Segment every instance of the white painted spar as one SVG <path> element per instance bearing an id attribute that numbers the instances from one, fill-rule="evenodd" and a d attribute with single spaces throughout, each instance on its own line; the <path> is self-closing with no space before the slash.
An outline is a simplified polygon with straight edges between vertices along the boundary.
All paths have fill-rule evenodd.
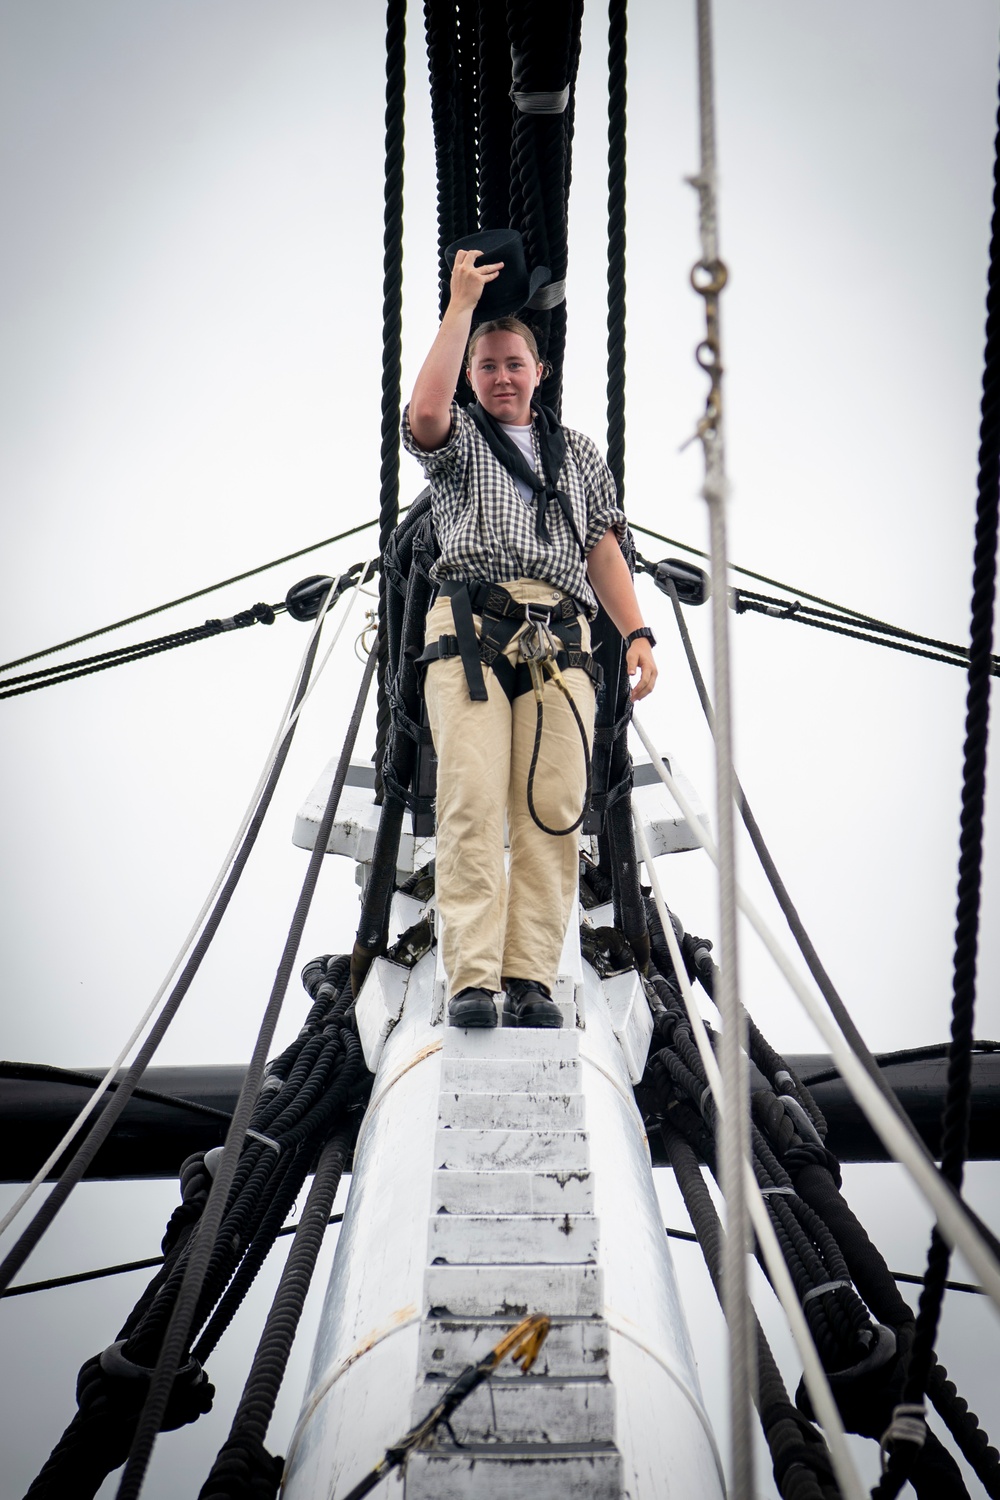
<path id="1" fill-rule="evenodd" d="M 722 1500 L 724 1486 L 718 1452 L 707 1420 L 652 1180 L 648 1147 L 633 1092 L 648 1050 L 653 1025 L 642 982 L 633 971 L 603 980 L 581 959 L 576 919 L 567 935 L 557 992 L 564 1013 L 564 1029 L 465 1031 L 444 1024 L 442 975 L 435 950 L 410 969 L 376 959 L 357 1002 L 358 1030 L 376 1082 L 357 1146 L 352 1183 L 299 1421 L 288 1452 L 284 1500 L 339 1500 L 437 1403 L 449 1383 L 528 1313 L 548 1312 L 553 1325 L 536 1365 L 526 1377 L 509 1361 L 458 1408 L 451 1422 L 459 1447 L 445 1429 L 411 1458 L 385 1491 L 409 1500 L 521 1500 L 525 1493 L 599 1500 Z M 373 827 L 357 786 L 329 848 L 368 847 L 355 831 Z M 642 787 L 643 822 L 665 824 L 662 789 Z M 412 898 L 395 898 L 392 936 L 425 913 Z M 424 862 L 434 851 L 411 840 L 399 858 Z M 297 823 L 296 842 L 308 840 L 308 807 Z M 687 846 L 676 827 L 673 847 Z"/>

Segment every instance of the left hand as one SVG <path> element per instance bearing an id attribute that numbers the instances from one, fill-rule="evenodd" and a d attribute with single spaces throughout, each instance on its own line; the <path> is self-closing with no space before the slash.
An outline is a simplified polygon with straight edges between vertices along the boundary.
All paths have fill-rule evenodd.
<path id="1" fill-rule="evenodd" d="M 637 683 L 632 687 L 631 698 L 633 704 L 651 693 L 657 677 L 657 670 L 649 640 L 643 636 L 632 643 L 627 652 L 626 659 L 626 668 L 630 679 L 637 673 L 641 674 Z"/>

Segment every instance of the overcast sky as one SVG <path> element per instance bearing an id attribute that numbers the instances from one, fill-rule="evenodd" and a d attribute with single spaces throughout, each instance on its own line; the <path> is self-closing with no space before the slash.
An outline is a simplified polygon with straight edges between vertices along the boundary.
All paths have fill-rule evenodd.
<path id="1" fill-rule="evenodd" d="M 317 0 L 87 0 L 0 0 L 0 157 L 5 229 L 0 244 L 0 490 L 4 505 L 0 637 L 4 662 L 162 602 L 377 516 L 380 423 L 383 8 Z M 732 272 L 723 307 L 732 558 L 802 588 L 949 641 L 967 638 L 996 87 L 997 17 L 987 0 L 846 0 L 838 6 L 716 0 L 721 250 Z M 305 629 L 286 618 L 3 704 L 3 1055 L 79 1067 L 108 1062 L 154 991 L 195 915 L 246 804 L 305 643 Z M 942 1041 L 948 1034 L 964 693 L 960 671 L 748 614 L 730 618 L 736 677 L 736 760 L 751 803 L 818 949 L 873 1049 Z M 702 548 L 706 531 L 698 447 L 679 452 L 704 404 L 704 381 L 692 359 L 703 312 L 686 279 L 697 252 L 695 196 L 682 180 L 698 166 L 692 4 L 633 0 L 630 27 L 628 510 L 634 520 Z M 200 977 L 161 1050 L 162 1062 L 242 1061 L 249 1054 L 306 861 L 289 841 L 296 808 L 338 746 L 361 667 L 352 654 L 357 620 L 316 692 L 253 862 Z M 4 1371 L 2 1500 L 20 1495 L 71 1414 L 76 1367 L 110 1340 L 140 1288 L 135 1278 L 7 1303 L 4 1335 L 23 1357 Z M 588 10 L 578 102 L 571 221 L 565 419 L 604 441 L 604 20 Z M 171 1184 L 82 1187 L 22 1279 L 154 1253 L 177 1189 Z M 419 7 L 410 20 L 403 384 L 410 386 L 436 322 L 434 183 Z M 660 638 L 661 680 L 642 719 L 711 803 L 711 750 L 664 600 L 643 580 L 640 597 Z M 238 1396 L 238 1365 L 257 1337 L 250 1327 L 221 1346 L 210 1373 L 224 1389 L 210 1422 L 159 1444 L 149 1497 L 196 1495 Z M 141 639 L 283 595 L 305 573 L 338 570 L 370 554 L 374 531 L 88 647 Z M 893 1168 L 849 1170 L 846 1190 L 895 1269 L 922 1269 L 926 1221 Z M 979 1299 L 952 1297 L 947 1304 L 941 1356 L 996 1436 L 995 1321 Z M 741 990 L 761 1029 L 784 1051 L 822 1047 L 749 934 L 743 939 Z M 350 948 L 357 912 L 353 869 L 329 862 L 300 956 Z M 989 807 L 978 1036 L 999 1035 L 998 817 Z M 695 1249 L 675 1248 L 708 1398 L 716 1418 L 720 1334 Z M 716 935 L 715 891 L 699 855 L 660 862 L 666 894 L 690 930 Z M 309 1340 L 270 1436 L 280 1452 L 295 1416 Z M 996 1210 L 997 1168 L 970 1171 L 972 1201 Z M 303 999 L 291 992 L 279 1041 L 297 1030 Z M 688 613 L 707 670 L 708 619 Z M 765 907 L 761 881 L 742 850 L 741 874 Z M 404 500 L 422 483 L 416 465 L 404 459 Z M 670 551 L 639 536 L 647 557 Z"/>

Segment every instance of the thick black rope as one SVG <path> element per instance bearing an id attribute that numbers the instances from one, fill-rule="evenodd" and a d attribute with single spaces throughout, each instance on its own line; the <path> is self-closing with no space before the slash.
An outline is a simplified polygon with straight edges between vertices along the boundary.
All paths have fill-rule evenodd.
<path id="1" fill-rule="evenodd" d="M 280 1479 L 282 1461 L 267 1461 L 263 1446 L 320 1249 L 354 1135 L 353 1127 L 340 1129 L 323 1149 L 295 1238 L 284 1267 L 226 1443 L 221 1448 L 209 1476 L 199 1494 L 199 1500 L 234 1500 L 257 1493 L 255 1487 L 270 1474 Z"/>
<path id="2" fill-rule="evenodd" d="M 227 619 L 209 619 L 201 625 L 148 641 L 118 648 L 99 655 L 43 669 L 17 677 L 3 679 L 0 688 L 0 698 L 10 698 L 153 656 L 180 646 L 191 644 L 259 623 L 274 624 L 277 610 L 285 607 L 258 603 L 251 608 Z"/>
<path id="3" fill-rule="evenodd" d="M 496 4 L 481 4 L 479 8 L 478 164 L 479 224 L 486 229 L 506 226 L 509 218 L 513 105 L 510 96 L 512 73 L 505 8 Z"/>
<path id="4" fill-rule="evenodd" d="M 624 508 L 625 482 L 626 210 L 627 36 L 627 0 L 610 0 L 609 13 L 608 233 L 607 404 L 608 464 L 615 482 L 619 505 Z"/>
<path id="5" fill-rule="evenodd" d="M 366 530 L 377 523 L 372 520 L 253 568 L 180 597 L 49 647 L 0 665 L 0 672 L 10 671 L 19 666 L 77 645 L 215 592 L 234 583 L 240 582 Z"/>
<path id="6" fill-rule="evenodd" d="M 233 864 L 184 968 L 127 1074 L 116 1082 L 115 1091 L 37 1213 L 0 1264 L 0 1291 L 7 1287 L 88 1169 L 124 1110 L 197 973 L 232 898 L 255 843 L 285 763 L 298 722 L 297 716 L 283 738 L 270 774 Z M 294 706 L 299 705 L 305 692 L 319 641 L 318 633 L 312 641 L 295 693 Z"/>
<path id="7" fill-rule="evenodd" d="M 183 1283 L 175 1301 L 116 1500 L 136 1500 L 183 1356 L 238 1163 L 259 1090 L 269 1050 L 335 818 L 377 658 L 374 646 L 368 659 L 327 802 L 247 1072 L 197 1236 L 189 1254 Z"/>
<path id="8" fill-rule="evenodd" d="M 405 65 L 405 0 L 388 0 L 386 14 L 386 79 L 383 265 L 383 357 L 382 362 L 379 554 L 382 558 L 399 517 L 402 297 Z M 383 569 L 379 573 L 377 653 L 378 671 L 375 765 L 377 801 L 382 797 L 382 767 L 391 714 L 385 685 L 389 659 L 386 614 L 386 585 Z"/>
<path id="9" fill-rule="evenodd" d="M 832 1481 L 832 1466 L 823 1440 L 791 1402 L 763 1331 L 755 1316 L 758 1378 L 757 1406 L 771 1454 L 779 1493 L 787 1500 L 833 1500 L 840 1493 Z M 688 1141 L 664 1119 L 660 1124 L 663 1141 L 703 1253 L 716 1294 L 721 1297 L 720 1285 L 723 1232 L 719 1216 L 705 1185 L 696 1155 Z"/>
<path id="10" fill-rule="evenodd" d="M 944 642 L 933 642 L 943 650 L 930 650 L 909 642 L 927 639 L 889 626 L 890 635 L 878 634 L 853 628 L 855 623 L 851 617 L 843 616 L 838 620 L 820 611 L 803 608 L 798 603 L 752 595 L 743 590 L 733 589 L 732 594 L 736 614 L 751 612 L 767 617 L 786 620 L 881 646 L 915 656 L 968 669 L 968 653 L 964 648 Z M 990 656 L 988 671 L 993 675 L 1000 675 L 1000 659 Z"/>
<path id="11" fill-rule="evenodd" d="M 951 1046 L 949 1051 L 947 1096 L 943 1115 L 941 1173 L 958 1193 L 962 1185 L 968 1137 L 981 878 L 997 545 L 1000 504 L 1000 111 L 998 107 L 981 418 L 971 617 L 955 938 Z M 936 1225 L 932 1231 L 926 1272 L 903 1395 L 905 1404 L 923 1404 L 952 1251 Z M 872 1493 L 881 1497 L 897 1496 L 919 1450 L 913 1442 L 891 1442 L 888 1472 Z"/>

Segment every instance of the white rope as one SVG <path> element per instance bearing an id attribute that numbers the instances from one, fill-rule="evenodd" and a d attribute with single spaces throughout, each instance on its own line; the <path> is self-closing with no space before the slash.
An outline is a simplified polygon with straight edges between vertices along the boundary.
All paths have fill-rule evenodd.
<path id="1" fill-rule="evenodd" d="M 299 715 L 345 626 L 358 594 L 359 584 L 353 589 L 334 636 L 308 691 L 294 711 L 292 706 L 307 656 L 332 604 L 332 589 L 327 595 L 315 621 L 294 678 L 293 685 L 283 710 L 279 728 L 272 742 L 255 788 L 222 864 L 193 924 L 148 1006 L 98 1085 L 56 1146 L 0 1222 L 0 1236 L 10 1226 L 89 1119 L 142 1035 L 199 934 L 233 861 L 256 809 L 263 789 L 274 765 L 281 743 Z"/>
<path id="2" fill-rule="evenodd" d="M 749 1163 L 745 1163 L 745 1185 L 748 1209 L 764 1256 L 773 1289 L 786 1315 L 803 1364 L 803 1375 L 818 1419 L 828 1442 L 833 1468 L 844 1500 L 868 1500 L 868 1494 L 855 1469 L 837 1407 L 759 1188 Z M 645 865 L 691 1027 L 721 1121 L 725 1120 L 726 1110 L 722 1078 L 687 973 L 637 809 L 633 806 L 632 811 L 640 857 Z M 737 1241 L 741 1256 L 745 1259 L 742 1239 Z M 726 1239 L 733 1237 L 727 1222 Z"/>
<path id="3" fill-rule="evenodd" d="M 746 1017 L 739 1000 L 729 647 L 725 507 L 727 493 L 722 412 L 722 369 L 719 298 L 726 277 L 718 257 L 715 124 L 711 0 L 697 0 L 700 167 L 693 184 L 698 191 L 701 259 L 691 278 L 706 302 L 706 335 L 695 356 L 711 381 L 705 414 L 697 426 L 706 465 L 702 494 L 708 506 L 713 587 L 712 608 L 713 675 L 716 710 L 716 792 L 719 841 L 720 978 L 716 1002 L 723 1020 L 721 1066 L 726 1096 L 735 1105 L 722 1119 L 719 1141 L 720 1181 L 726 1204 L 727 1229 L 722 1268 L 722 1297 L 729 1338 L 729 1388 L 733 1500 L 748 1500 L 754 1493 L 751 1391 L 755 1378 L 755 1344 L 749 1306 L 746 1263 L 743 1248 L 747 1210 L 743 1192 L 749 1153 L 749 1090 L 746 1045 Z"/>
<path id="4" fill-rule="evenodd" d="M 832 1017 L 799 974 L 748 895 L 739 890 L 737 901 L 828 1047 L 837 1069 L 892 1159 L 903 1166 L 936 1215 L 939 1229 L 950 1245 L 966 1258 L 989 1297 L 1000 1309 L 1000 1265 L 952 1191 L 903 1126 L 843 1036 Z M 658 774 L 687 820 L 688 826 L 714 862 L 719 862 L 716 847 L 673 777 L 662 764 L 662 758 L 635 716 L 631 721 Z"/>

